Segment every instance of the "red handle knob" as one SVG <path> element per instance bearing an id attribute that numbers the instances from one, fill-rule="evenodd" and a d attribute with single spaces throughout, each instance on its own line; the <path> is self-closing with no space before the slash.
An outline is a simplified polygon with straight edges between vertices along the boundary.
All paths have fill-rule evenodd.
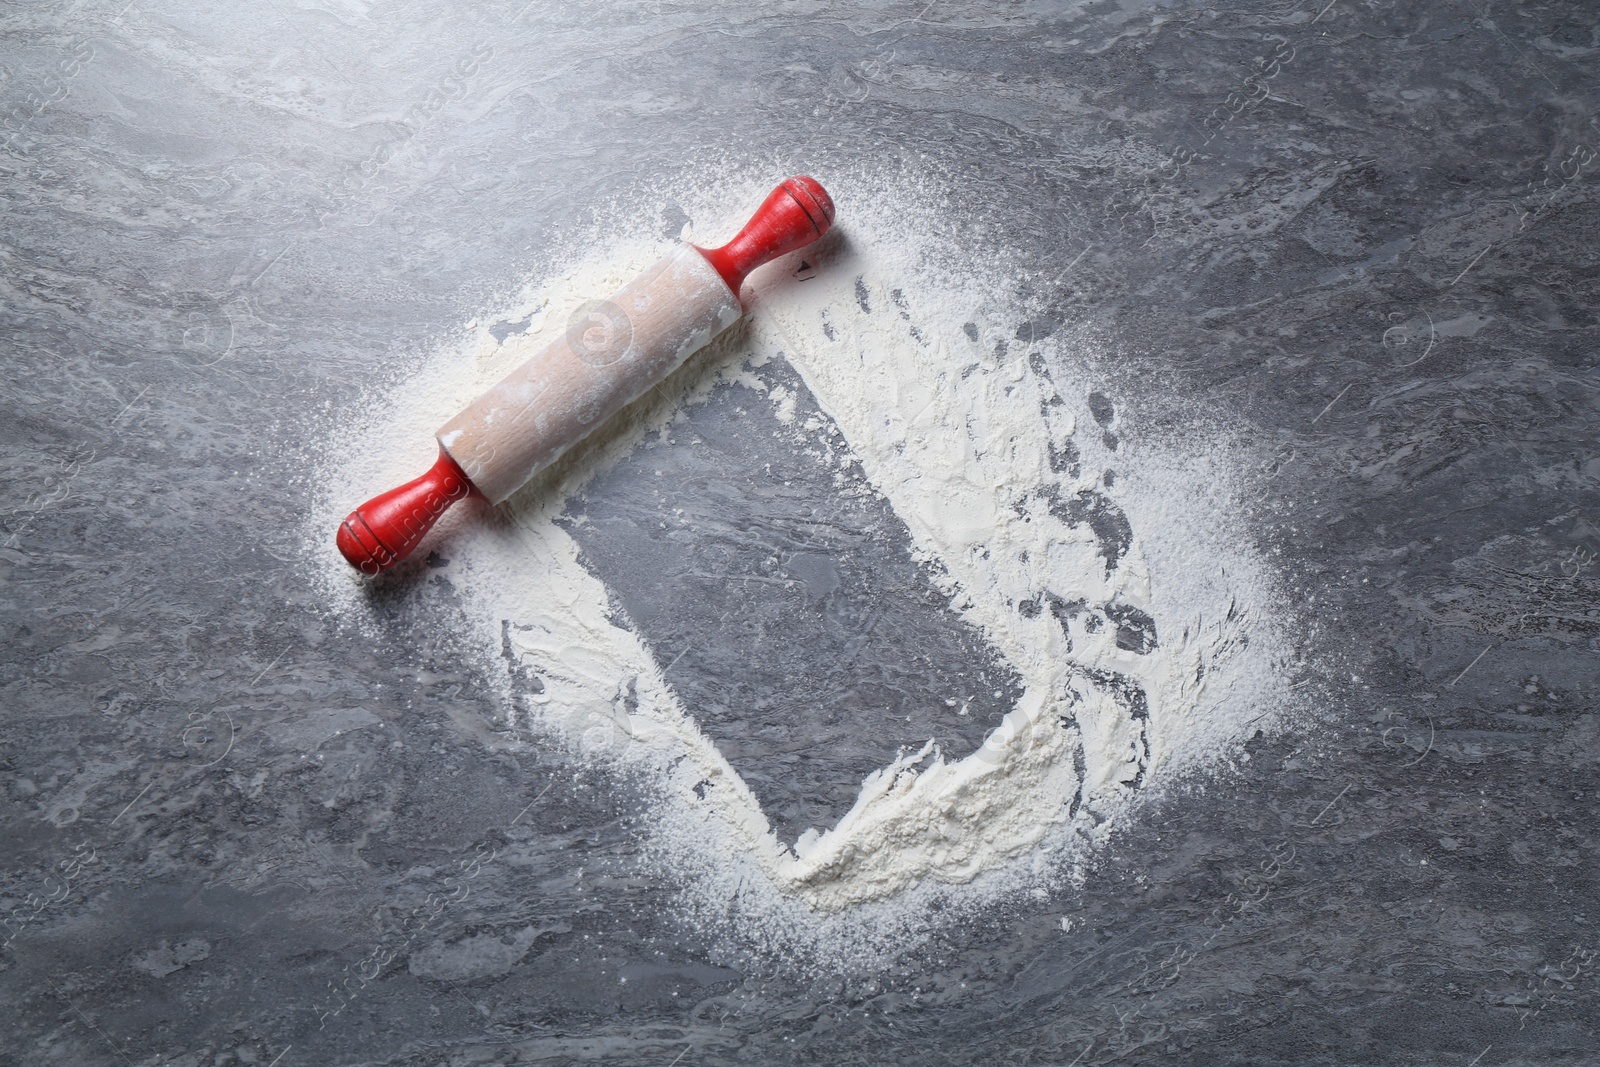
<path id="1" fill-rule="evenodd" d="M 814 178 L 798 176 L 786 180 L 769 195 L 742 230 L 728 243 L 717 249 L 699 249 L 736 297 L 746 276 L 757 267 L 787 253 L 808 245 L 825 234 L 833 222 L 835 211 L 831 197 Z"/>
<path id="2" fill-rule="evenodd" d="M 451 505 L 475 491 L 469 479 L 442 447 L 436 464 L 420 477 L 374 498 L 352 512 L 340 526 L 336 536 L 337 547 L 349 563 L 366 575 L 375 575 L 404 560 Z"/>

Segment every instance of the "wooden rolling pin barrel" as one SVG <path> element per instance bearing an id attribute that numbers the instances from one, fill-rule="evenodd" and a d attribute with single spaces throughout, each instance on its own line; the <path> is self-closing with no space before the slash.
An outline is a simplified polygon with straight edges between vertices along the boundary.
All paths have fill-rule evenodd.
<path id="1" fill-rule="evenodd" d="M 812 243 L 828 231 L 835 214 L 829 194 L 811 177 L 793 177 L 777 186 L 734 239 L 716 250 L 681 245 L 606 301 L 582 310 L 566 333 L 491 388 L 438 431 L 439 458 L 427 473 L 360 506 L 340 526 L 335 540 L 342 555 L 359 570 L 373 576 L 405 559 L 453 503 L 475 493 L 498 505 L 572 446 L 665 377 L 742 315 L 739 291 L 747 274 L 762 264 Z"/>

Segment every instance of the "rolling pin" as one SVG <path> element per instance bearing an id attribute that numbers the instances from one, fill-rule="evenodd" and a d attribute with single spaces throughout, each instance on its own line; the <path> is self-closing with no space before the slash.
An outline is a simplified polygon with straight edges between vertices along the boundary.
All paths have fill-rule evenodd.
<path id="1" fill-rule="evenodd" d="M 362 573 L 373 576 L 403 561 L 453 503 L 474 494 L 498 505 L 567 450 L 665 377 L 742 315 L 740 289 L 747 274 L 762 264 L 812 243 L 826 233 L 835 217 L 832 199 L 811 177 L 793 177 L 776 187 L 732 241 L 714 250 L 682 244 L 604 302 L 582 308 L 567 331 L 450 420 L 438 431 L 439 455 L 433 467 L 418 478 L 370 500 L 350 514 L 339 527 L 335 540 L 342 555 Z"/>

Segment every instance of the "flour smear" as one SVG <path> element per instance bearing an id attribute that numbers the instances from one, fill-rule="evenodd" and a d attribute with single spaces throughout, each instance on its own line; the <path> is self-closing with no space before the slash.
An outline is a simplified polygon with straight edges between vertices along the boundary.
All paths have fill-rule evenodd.
<path id="1" fill-rule="evenodd" d="M 756 954 L 844 965 L 884 960 L 965 914 L 1082 876 L 1146 797 L 1177 780 L 1226 765 L 1249 734 L 1278 722 L 1287 707 L 1291 628 L 1272 573 L 1251 543 L 1247 452 L 1214 424 L 1141 436 L 1140 403 L 1095 376 L 1110 350 L 1104 340 L 1066 330 L 1034 342 L 1018 292 L 1023 272 L 959 231 L 960 206 L 934 179 L 821 173 L 840 209 L 836 236 L 755 275 L 747 319 L 634 408 L 497 510 L 460 515 L 434 533 L 486 669 L 504 682 L 506 723 L 533 745 L 555 746 L 650 787 L 644 861 L 679 888 L 684 920 Z M 887 498 L 958 611 L 1020 675 L 1024 695 L 975 753 L 908 752 L 864 781 L 856 805 L 836 824 L 780 844 L 751 792 L 663 678 L 664 661 L 612 616 L 605 587 L 579 563 L 577 545 L 555 522 L 570 494 L 726 379 L 763 389 L 783 422 L 795 418 L 792 392 L 766 387 L 760 368 L 785 358 L 811 389 L 874 487 Z M 352 505 L 425 469 L 433 459 L 432 433 L 462 406 L 565 329 L 575 308 L 609 294 L 673 245 L 621 202 L 554 258 L 560 264 L 424 361 L 412 378 L 343 420 L 334 464 L 320 474 L 311 534 L 333 603 L 355 625 L 368 611 L 357 580 L 334 551 L 330 532 Z M 678 190 L 686 239 L 707 245 L 725 239 L 770 187 L 769 176 Z"/>

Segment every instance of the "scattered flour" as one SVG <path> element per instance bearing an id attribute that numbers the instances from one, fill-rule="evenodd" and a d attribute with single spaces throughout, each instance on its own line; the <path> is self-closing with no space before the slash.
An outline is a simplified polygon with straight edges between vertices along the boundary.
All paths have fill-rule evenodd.
<path id="1" fill-rule="evenodd" d="M 1111 346 L 1070 330 L 1030 344 L 1019 341 L 1018 269 L 995 255 L 968 253 L 936 181 L 917 186 L 868 174 L 821 175 L 839 207 L 838 237 L 756 274 L 747 318 L 656 391 L 497 510 L 458 515 L 434 533 L 489 669 L 506 675 L 506 723 L 653 786 L 646 856 L 681 887 L 684 915 L 762 953 L 843 961 L 880 959 L 974 908 L 1081 871 L 1142 793 L 1217 763 L 1284 708 L 1289 646 L 1271 572 L 1254 551 L 1244 513 L 1246 457 L 1224 432 L 1195 423 L 1184 440 L 1140 438 L 1140 404 L 1173 406 L 1157 397 L 1088 397 L 1116 391 L 1092 373 Z M 663 678 L 662 665 L 636 635 L 613 622 L 605 587 L 579 564 L 577 545 L 554 521 L 570 494 L 724 379 L 756 383 L 785 423 L 795 419 L 795 395 L 760 381 L 760 367 L 780 355 L 795 367 L 945 584 L 953 605 L 1012 664 L 1025 692 L 979 750 L 957 759 L 928 746 L 871 775 L 839 824 L 806 833 L 791 850 L 778 842 L 753 795 Z M 405 384 L 367 403 L 328 455 L 365 457 L 323 472 L 311 536 L 340 610 L 359 621 L 366 603 L 332 546 L 331 530 L 352 505 L 430 465 L 435 428 L 546 342 L 584 301 L 608 295 L 671 244 L 600 218 L 593 238 L 573 241 L 570 269 L 538 282 L 475 328 L 469 344 L 437 353 Z M 740 207 L 758 202 L 771 181 L 737 180 L 683 192 L 681 206 L 707 229 L 683 234 L 702 244 L 725 238 Z M 506 639 L 543 691 L 513 686 L 501 651 Z"/>

